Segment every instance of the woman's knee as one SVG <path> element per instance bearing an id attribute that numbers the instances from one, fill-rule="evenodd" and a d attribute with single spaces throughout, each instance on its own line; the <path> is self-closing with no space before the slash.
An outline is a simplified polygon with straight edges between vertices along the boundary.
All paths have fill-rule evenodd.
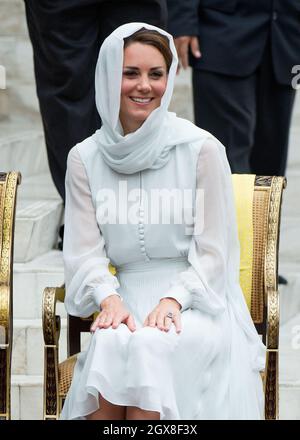
<path id="1" fill-rule="evenodd" d="M 141 352 L 145 350 L 149 351 L 156 354 L 168 353 L 172 352 L 176 345 L 176 336 L 178 336 L 171 331 L 165 332 L 161 330 L 156 327 L 147 326 L 139 329 L 134 332 L 130 338 L 129 349 L 132 352 Z"/>

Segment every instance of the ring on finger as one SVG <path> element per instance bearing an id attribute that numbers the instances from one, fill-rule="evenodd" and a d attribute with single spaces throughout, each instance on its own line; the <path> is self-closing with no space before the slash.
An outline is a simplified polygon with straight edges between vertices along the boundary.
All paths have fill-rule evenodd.
<path id="1" fill-rule="evenodd" d="M 168 312 L 168 315 L 167 313 L 166 318 L 169 318 L 173 320 L 173 313 L 172 312 Z"/>

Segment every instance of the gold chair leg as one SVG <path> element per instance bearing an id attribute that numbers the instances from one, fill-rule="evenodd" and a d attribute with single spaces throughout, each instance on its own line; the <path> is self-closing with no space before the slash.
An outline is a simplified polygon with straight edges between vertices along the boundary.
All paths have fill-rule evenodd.
<path id="1" fill-rule="evenodd" d="M 278 389 L 279 382 L 278 373 L 278 350 L 268 350 L 267 353 L 266 365 L 265 398 L 265 420 L 278 419 L 278 406 L 279 408 Z"/>
<path id="2" fill-rule="evenodd" d="M 11 420 L 10 395 L 10 371 L 8 371 L 11 365 L 10 360 L 10 351 L 7 346 L 0 348 L 0 420 Z"/>

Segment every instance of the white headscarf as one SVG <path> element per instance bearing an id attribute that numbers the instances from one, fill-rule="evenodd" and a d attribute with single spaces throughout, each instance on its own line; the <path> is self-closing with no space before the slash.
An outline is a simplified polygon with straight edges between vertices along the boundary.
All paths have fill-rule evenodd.
<path id="1" fill-rule="evenodd" d="M 197 140 L 202 141 L 210 137 L 209 133 L 197 127 L 189 121 L 177 117 L 175 113 L 170 113 L 168 109 L 172 96 L 178 61 L 175 46 L 171 35 L 157 27 L 144 23 L 128 23 L 117 28 L 104 42 L 100 50 L 96 68 L 95 80 L 96 96 L 96 105 L 103 124 L 101 128 L 94 135 L 94 139 L 97 143 L 105 161 L 111 168 L 120 173 L 131 174 L 149 168 L 160 168 L 166 164 L 170 156 L 170 150 L 176 145 Z M 139 129 L 124 136 L 121 124 L 119 120 L 121 88 L 123 65 L 124 39 L 142 28 L 157 31 L 168 38 L 173 58 L 168 77 L 167 86 L 159 107 L 153 111 Z"/>

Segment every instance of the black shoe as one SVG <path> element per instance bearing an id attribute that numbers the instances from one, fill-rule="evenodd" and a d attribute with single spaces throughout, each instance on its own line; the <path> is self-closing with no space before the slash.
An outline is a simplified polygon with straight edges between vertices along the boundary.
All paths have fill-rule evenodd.
<path id="1" fill-rule="evenodd" d="M 278 284 L 285 285 L 289 284 L 288 283 L 287 279 L 280 275 L 278 275 Z"/>

